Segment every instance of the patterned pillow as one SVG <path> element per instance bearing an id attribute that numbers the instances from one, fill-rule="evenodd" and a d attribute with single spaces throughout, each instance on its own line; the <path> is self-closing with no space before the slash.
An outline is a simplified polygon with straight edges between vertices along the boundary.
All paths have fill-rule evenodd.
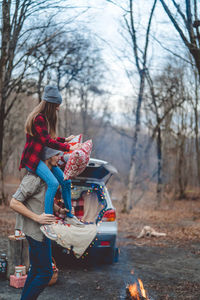
<path id="1" fill-rule="evenodd" d="M 70 155 L 65 167 L 64 174 L 64 180 L 72 179 L 82 173 L 85 169 L 88 163 L 92 149 L 92 140 L 88 140 L 82 144 L 81 148 L 77 150 L 74 150 Z"/>
<path id="2" fill-rule="evenodd" d="M 73 146 L 78 143 L 82 143 L 82 134 L 80 134 L 76 136 L 68 143 L 70 146 Z M 71 151 L 69 151 L 68 154 L 73 152 Z"/>
<path id="3" fill-rule="evenodd" d="M 70 154 L 74 151 L 70 151 L 66 152 L 61 152 L 59 161 L 58 162 L 58 166 L 60 167 L 64 167 L 64 166 L 67 162 L 69 158 Z M 82 134 L 80 134 L 76 136 L 68 143 L 66 143 L 72 146 L 78 143 L 82 143 Z"/>
<path id="4" fill-rule="evenodd" d="M 67 152 L 62 152 L 60 155 L 60 157 L 57 164 L 58 164 L 59 167 L 63 168 L 64 166 L 67 162 L 70 156 L 71 155 Z"/>

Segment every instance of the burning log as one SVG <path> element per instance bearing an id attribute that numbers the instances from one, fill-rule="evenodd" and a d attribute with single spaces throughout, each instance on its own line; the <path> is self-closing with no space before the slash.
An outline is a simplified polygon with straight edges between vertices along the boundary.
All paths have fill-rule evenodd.
<path id="1" fill-rule="evenodd" d="M 143 297 L 138 295 L 139 296 L 134 297 L 136 296 L 132 296 L 130 291 L 128 287 L 126 289 L 126 296 L 125 300 L 145 300 L 147 299 Z"/>
<path id="2" fill-rule="evenodd" d="M 131 296 L 131 292 L 129 288 L 130 287 L 126 287 L 126 296 L 125 300 L 147 300 L 147 298 L 143 298 L 145 297 L 139 295 L 139 294 L 134 295 L 136 296 L 132 295 Z"/>
<path id="3" fill-rule="evenodd" d="M 130 285 L 129 284 L 126 288 L 126 296 L 125 300 L 149 300 L 149 297 L 148 299 L 147 294 L 144 288 L 142 281 L 139 278 L 138 281 L 139 285 L 139 289 L 138 291 L 138 286 L 136 282 L 134 284 Z"/>

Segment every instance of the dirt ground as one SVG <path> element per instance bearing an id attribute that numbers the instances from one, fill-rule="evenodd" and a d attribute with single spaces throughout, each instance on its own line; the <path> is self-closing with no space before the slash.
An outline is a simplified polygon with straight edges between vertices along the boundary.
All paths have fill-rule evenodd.
<path id="1" fill-rule="evenodd" d="M 119 228 L 118 246 L 119 248 L 119 261 L 112 265 L 94 264 L 88 264 L 89 259 L 73 262 L 63 255 L 63 264 L 59 266 L 59 279 L 56 285 L 47 288 L 38 299 L 45 300 L 58 298 L 76 300 L 125 299 L 125 294 L 126 286 L 133 283 L 138 277 L 143 281 L 144 287 L 147 291 L 150 299 L 159 300 L 200 300 L 200 201 L 175 201 L 171 206 L 163 205 L 161 209 L 156 210 L 150 207 L 144 208 L 143 204 L 133 209 L 129 215 L 120 213 L 120 202 L 114 201 L 117 211 L 117 216 Z M 14 213 L 7 207 L 0 207 L 0 252 L 7 252 L 7 235 L 13 233 L 14 225 Z M 10 287 L 8 281 L 0 281 L 0 300 L 19 299 L 21 291 Z M 145 225 L 149 225 L 157 231 L 166 233 L 166 237 L 148 237 L 137 239 L 137 236 Z"/>

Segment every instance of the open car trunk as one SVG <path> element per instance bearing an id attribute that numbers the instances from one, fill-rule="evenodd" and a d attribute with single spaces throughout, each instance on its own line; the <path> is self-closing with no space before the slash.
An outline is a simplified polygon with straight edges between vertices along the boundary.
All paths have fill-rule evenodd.
<path id="1" fill-rule="evenodd" d="M 75 215 L 80 218 L 85 222 L 97 222 L 101 219 L 106 208 L 108 203 L 107 198 L 107 192 L 104 186 L 108 181 L 112 175 L 117 173 L 117 170 L 112 165 L 105 161 L 91 158 L 85 170 L 78 176 L 73 180 L 72 191 L 72 204 L 75 210 Z"/>
<path id="2" fill-rule="evenodd" d="M 95 180 L 102 181 L 106 184 L 112 175 L 118 173 L 117 169 L 107 162 L 105 161 L 91 158 L 86 168 L 80 175 L 76 177 L 76 179 L 89 180 Z"/>
<path id="3" fill-rule="evenodd" d="M 106 198 L 107 196 L 107 192 L 105 189 L 104 185 L 100 185 L 96 183 L 92 183 L 79 181 L 72 181 L 71 188 L 71 195 L 72 207 L 74 207 L 74 213 L 77 217 L 85 222 L 90 223 L 97 223 L 101 218 L 104 212 L 107 207 L 107 202 Z M 55 201 L 56 204 L 64 208 L 64 202 L 61 195 L 61 191 L 58 190 Z"/>
<path id="4" fill-rule="evenodd" d="M 113 166 L 106 162 L 101 160 L 94 159 L 90 159 L 90 160 L 85 170 L 78 176 L 72 180 L 71 191 L 72 205 L 75 211 L 75 215 L 80 219 L 88 223 L 96 223 L 100 221 L 107 207 L 108 203 L 107 199 L 108 199 L 107 191 L 104 186 L 108 181 L 113 174 L 117 173 L 117 170 Z M 57 203 L 58 205 L 62 204 L 59 199 Z"/>
<path id="5" fill-rule="evenodd" d="M 83 186 L 83 183 L 73 182 L 71 191 L 72 197 L 72 206 L 74 207 L 75 213 L 76 216 L 83 221 L 89 223 L 96 223 L 101 219 L 102 215 L 105 210 L 107 206 L 106 195 L 104 187 L 96 184 L 86 184 L 86 182 Z"/>

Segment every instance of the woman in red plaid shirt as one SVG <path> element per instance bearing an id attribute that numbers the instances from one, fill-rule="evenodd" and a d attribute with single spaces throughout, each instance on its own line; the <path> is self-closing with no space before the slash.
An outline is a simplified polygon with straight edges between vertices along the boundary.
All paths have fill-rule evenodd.
<path id="1" fill-rule="evenodd" d="M 62 188 L 62 194 L 67 211 L 68 209 L 67 215 L 69 223 L 77 226 L 84 225 L 72 214 L 71 197 L 71 180 L 64 181 L 63 171 L 58 166 L 54 167 L 50 170 L 42 160 L 42 154 L 45 146 L 58 150 L 64 151 L 74 150 L 80 147 L 80 143 L 73 146 L 71 146 L 67 143 L 75 136 L 72 136 L 65 138 L 56 137 L 57 112 L 62 101 L 62 98 L 56 86 L 46 86 L 44 92 L 42 100 L 29 115 L 25 123 L 26 143 L 22 155 L 19 169 L 26 168 L 28 171 L 36 173 L 40 178 L 46 182 L 47 186 L 45 197 L 45 214 L 53 214 L 53 208 L 54 198 L 59 185 L 60 184 Z M 46 225 L 41 228 L 52 240 L 58 238 L 48 225 Z"/>

